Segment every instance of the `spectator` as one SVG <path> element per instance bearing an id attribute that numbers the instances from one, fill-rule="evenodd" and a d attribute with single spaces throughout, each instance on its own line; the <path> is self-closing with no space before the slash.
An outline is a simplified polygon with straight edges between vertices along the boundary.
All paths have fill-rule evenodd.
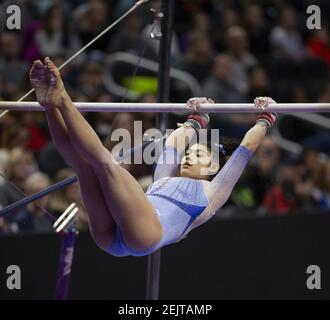
<path id="1" fill-rule="evenodd" d="M 83 68 L 79 81 L 79 86 L 80 94 L 85 95 L 89 101 L 96 101 L 100 95 L 104 94 L 105 90 L 103 83 L 103 70 L 102 65 L 98 62 L 88 62 Z"/>
<path id="2" fill-rule="evenodd" d="M 325 192 L 320 189 L 316 188 L 313 181 L 313 177 L 309 174 L 308 170 L 304 170 L 304 172 L 298 175 L 294 185 L 294 191 L 299 212 L 311 212 L 316 209 L 320 210 L 323 209 L 330 209 L 330 203 L 327 196 Z"/>
<path id="3" fill-rule="evenodd" d="M 114 35 L 109 45 L 109 52 L 128 52 L 132 53 L 139 56 L 145 47 L 144 57 L 150 59 L 157 59 L 158 55 L 151 46 L 150 40 L 143 36 L 142 31 L 143 28 L 142 21 L 140 14 L 136 12 L 127 17 L 123 23 L 122 28 L 118 29 Z"/>
<path id="4" fill-rule="evenodd" d="M 135 3 L 135 1 L 133 0 L 124 0 L 120 1 L 117 1 L 117 3 L 114 8 L 114 12 L 116 19 L 120 18 L 123 14 L 129 10 Z"/>
<path id="5" fill-rule="evenodd" d="M 5 168 L 9 155 L 10 150 L 16 146 L 20 146 L 24 148 L 27 144 L 26 133 L 28 131 L 24 130 L 25 135 L 23 140 L 21 139 L 17 139 L 17 137 L 22 135 L 17 135 L 18 131 L 20 127 L 19 119 L 17 118 L 17 114 L 12 113 L 8 113 L 5 117 L 0 118 L 0 172 L 4 172 Z M 0 178 L 0 186 L 4 182 L 2 178 Z"/>
<path id="6" fill-rule="evenodd" d="M 201 11 L 197 11 L 193 16 L 192 21 L 193 19 L 192 32 L 196 32 L 207 35 L 211 33 L 212 31 L 212 27 L 210 17 L 207 13 Z"/>
<path id="7" fill-rule="evenodd" d="M 287 215 L 291 211 L 295 211 L 298 207 L 297 200 L 295 196 L 295 192 L 294 188 L 297 175 L 299 171 L 299 166 L 300 164 L 295 157 L 289 157 L 282 164 L 279 169 L 278 178 L 277 176 L 278 181 L 273 187 L 266 192 L 263 201 L 263 206 L 267 213 L 271 215 L 275 215 L 280 216 Z"/>
<path id="8" fill-rule="evenodd" d="M 209 37 L 202 33 L 196 32 L 198 33 L 192 33 L 189 35 L 187 51 L 183 59 L 180 58 L 175 61 L 175 65 L 179 68 L 184 70 L 192 75 L 201 83 L 208 77 L 212 65 L 212 61 L 213 51 L 212 44 Z"/>
<path id="9" fill-rule="evenodd" d="M 215 101 L 221 103 L 241 103 L 246 102 L 246 96 L 239 91 L 235 84 L 235 79 L 232 77 L 233 73 L 233 59 L 225 54 L 219 54 L 215 59 L 213 68 L 213 74 L 204 82 L 203 89 L 204 95 L 211 98 Z M 247 127 L 251 125 L 251 119 L 255 120 L 255 117 L 237 114 L 225 114 L 227 115 L 214 114 L 211 118 L 211 127 L 220 128 L 223 135 L 227 136 L 231 136 L 239 139 L 247 129 Z"/>
<path id="10" fill-rule="evenodd" d="M 328 159 L 322 166 L 320 171 L 319 176 L 317 180 L 317 186 L 322 190 L 326 192 L 330 200 L 330 160 Z"/>
<path id="11" fill-rule="evenodd" d="M 52 225 L 54 221 L 47 215 L 46 210 L 49 211 L 49 196 L 46 196 L 28 205 L 18 213 L 16 220 L 18 227 L 19 231 L 51 232 L 53 230 Z M 27 179 L 25 183 L 25 189 L 28 195 L 37 193 L 41 191 L 50 186 L 50 179 L 44 174 L 40 172 L 36 172 Z"/>
<path id="12" fill-rule="evenodd" d="M 280 16 L 280 20 L 279 25 L 274 28 L 271 33 L 270 40 L 271 45 L 273 50 L 273 55 L 276 57 L 299 59 L 303 57 L 304 51 L 302 40 L 298 27 L 298 20 L 296 12 L 293 7 L 286 6 L 281 9 Z"/>
<path id="13" fill-rule="evenodd" d="M 248 99 L 249 101 L 253 101 L 255 97 L 262 96 L 272 96 L 269 80 L 268 76 L 265 70 L 262 66 L 258 65 L 249 70 L 248 75 L 249 90 L 248 95 Z"/>
<path id="14" fill-rule="evenodd" d="M 36 41 L 36 33 L 42 28 L 42 24 L 41 20 L 36 20 L 30 24 L 23 30 L 22 35 L 22 59 L 27 62 L 31 64 L 34 60 L 40 59 L 40 51 L 38 45 Z"/>
<path id="15" fill-rule="evenodd" d="M 50 7 L 43 17 L 42 26 L 40 30 L 36 32 L 36 43 L 40 51 L 40 53 L 43 57 L 48 56 L 54 57 L 55 56 L 63 56 L 66 60 L 70 57 L 81 48 L 81 44 L 77 36 L 72 29 L 71 29 L 63 11 L 63 9 L 59 4 L 55 4 Z"/>
<path id="16" fill-rule="evenodd" d="M 38 113 L 38 114 L 30 112 L 25 112 L 22 116 L 22 124 L 27 131 L 27 135 L 26 135 L 29 139 L 26 148 L 31 151 L 36 152 L 42 149 L 46 144 L 48 140 L 47 134 L 44 131 L 43 126 L 41 122 L 41 119 L 43 119 L 43 114 Z"/>
<path id="17" fill-rule="evenodd" d="M 18 34 L 12 31 L 10 32 L 8 31 L 0 34 L 0 45 L 1 49 L 0 54 L 0 74 L 5 75 L 3 78 L 4 94 L 6 98 L 14 100 L 15 96 L 15 93 L 17 93 L 25 83 L 27 79 L 28 65 L 20 59 L 21 48 L 20 43 L 20 38 Z"/>
<path id="18" fill-rule="evenodd" d="M 22 125 L 22 123 L 17 123 L 19 124 L 16 124 L 12 127 L 7 129 L 3 134 L 3 145 L 10 150 L 14 148 L 20 148 L 27 149 L 27 147 L 31 139 L 30 133 L 27 127 Z"/>
<path id="19" fill-rule="evenodd" d="M 0 217 L 0 235 L 9 234 L 11 230 L 10 231 L 10 226 L 8 224 L 5 220 L 4 218 Z"/>
<path id="20" fill-rule="evenodd" d="M 250 54 L 249 43 L 246 31 L 242 28 L 237 26 L 229 28 L 226 35 L 226 46 L 228 55 L 232 58 L 233 63 L 232 70 L 232 78 L 239 91 L 243 94 L 247 94 L 248 90 L 248 78 L 247 74 L 249 69 L 257 65 L 257 61 L 251 53 Z"/>
<path id="21" fill-rule="evenodd" d="M 319 153 L 314 150 L 308 149 L 310 150 L 305 150 L 302 155 L 303 162 L 305 167 L 308 171 L 313 181 L 315 184 L 317 180 L 320 175 L 320 174 L 322 167 L 319 155 Z"/>
<path id="22" fill-rule="evenodd" d="M 50 201 L 50 209 L 58 215 L 61 215 L 67 208 L 70 204 L 75 203 L 79 209 L 77 215 L 78 215 L 77 226 L 78 230 L 88 230 L 88 217 L 83 203 L 80 194 L 79 187 L 79 183 L 75 183 L 70 185 L 65 188 L 58 191 L 54 194 Z M 75 175 L 71 169 L 66 168 L 59 171 L 55 178 L 55 183 L 62 181 L 66 179 Z"/>
<path id="23" fill-rule="evenodd" d="M 269 37 L 270 31 L 270 27 L 265 19 L 264 13 L 260 5 L 254 4 L 249 4 L 245 9 L 244 15 L 245 21 L 246 26 L 248 34 L 251 51 L 253 55 L 262 60 L 264 60 L 270 52 Z"/>
<path id="24" fill-rule="evenodd" d="M 111 17 L 112 14 L 110 5 L 108 1 L 100 0 L 89 0 L 88 2 L 80 4 L 82 5 L 76 9 L 76 16 L 78 20 L 79 37 L 83 45 L 85 45 L 95 38 L 98 35 L 109 26 L 112 20 Z M 107 49 L 110 42 L 111 32 L 109 32 L 92 45 L 94 46 L 87 49 L 88 52 L 96 50 L 105 52 Z"/>
<path id="25" fill-rule="evenodd" d="M 213 42 L 217 51 L 222 52 L 226 50 L 226 35 L 228 31 L 230 28 L 240 26 L 240 17 L 237 11 L 229 8 L 224 8 L 226 9 L 220 10 L 220 14 L 219 17 L 215 17 L 214 23 Z"/>
<path id="26" fill-rule="evenodd" d="M 234 64 L 233 59 L 229 56 L 225 54 L 220 54 L 215 57 L 214 62 L 212 69 L 212 75 L 204 81 L 203 90 L 205 96 L 209 97 L 218 102 L 225 103 L 243 103 L 246 99 L 245 95 L 243 95 L 237 87 L 234 80 L 233 75 Z"/>
<path id="27" fill-rule="evenodd" d="M 322 30 L 317 30 L 313 32 L 308 42 L 308 47 L 312 55 L 321 59 L 325 61 L 328 65 L 330 68 L 330 39 L 328 30 L 325 28 L 320 29 Z"/>
<path id="28" fill-rule="evenodd" d="M 38 153 L 38 160 L 39 166 L 41 171 L 45 173 L 52 179 L 54 179 L 57 173 L 58 172 L 62 169 L 67 168 L 68 166 L 57 150 L 52 141 L 49 141 L 45 147 L 39 152 Z"/>
<path id="29" fill-rule="evenodd" d="M 0 188 L 0 206 L 3 207 L 13 203 L 21 199 L 24 195 L 25 185 L 26 180 L 32 173 L 36 171 L 37 167 L 33 157 L 32 153 L 29 152 L 20 148 L 15 148 L 10 151 L 7 162 L 5 165 L 5 174 L 8 180 Z M 15 215 L 11 215 L 8 219 L 11 220 Z M 17 187 L 21 189 L 22 191 L 17 190 Z"/>
<path id="30" fill-rule="evenodd" d="M 313 176 L 307 167 L 303 165 L 303 163 L 298 163 L 294 162 L 293 167 L 291 162 L 289 166 L 281 167 L 285 170 L 281 172 L 281 182 L 268 192 L 266 193 L 264 201 L 265 207 L 269 214 L 283 215 L 292 212 L 312 212 L 312 210 L 321 210 L 330 208 L 330 203 L 327 195 L 324 191 L 317 187 L 316 187 Z"/>
<path id="31" fill-rule="evenodd" d="M 255 157 L 254 161 L 246 171 L 246 173 L 239 182 L 234 191 L 231 197 L 231 201 L 240 208 L 249 209 L 257 209 L 262 205 L 265 194 L 274 184 L 277 170 L 279 165 L 280 155 L 280 150 L 273 139 L 271 137 L 267 137 L 257 151 Z"/>

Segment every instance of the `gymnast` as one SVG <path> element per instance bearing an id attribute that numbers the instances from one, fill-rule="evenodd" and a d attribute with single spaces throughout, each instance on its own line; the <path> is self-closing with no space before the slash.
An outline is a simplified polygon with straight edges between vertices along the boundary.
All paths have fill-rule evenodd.
<path id="1" fill-rule="evenodd" d="M 117 163 L 109 150 L 105 148 L 94 131 L 74 105 L 65 89 L 59 71 L 53 62 L 47 57 L 44 61 L 35 61 L 30 72 L 30 81 L 36 92 L 37 100 L 45 109 L 50 131 L 54 144 L 69 166 L 73 168 L 78 177 L 82 196 L 89 218 L 90 232 L 98 247 L 114 256 L 143 256 L 148 255 L 162 247 L 180 241 L 193 229 L 209 220 L 227 201 L 236 183 L 242 174 L 249 160 L 276 121 L 276 114 L 265 112 L 266 107 L 275 101 L 267 97 L 260 97 L 255 99 L 256 110 L 260 111 L 255 124 L 246 134 L 240 145 L 234 144 L 231 139 L 222 139 L 217 147 L 220 152 L 220 158 L 217 162 L 212 155 L 213 146 L 199 143 L 194 144 L 187 150 L 188 143 L 200 130 L 208 125 L 209 118 L 207 114 L 191 112 L 185 123 L 180 126 L 167 138 L 163 152 L 158 161 L 154 176 L 154 181 L 145 194 L 135 178 Z M 194 111 L 203 103 L 213 103 L 209 98 L 193 98 L 188 101 L 187 108 Z M 176 159 L 175 163 L 169 163 L 168 159 Z M 182 137 L 187 137 L 182 144 Z"/>

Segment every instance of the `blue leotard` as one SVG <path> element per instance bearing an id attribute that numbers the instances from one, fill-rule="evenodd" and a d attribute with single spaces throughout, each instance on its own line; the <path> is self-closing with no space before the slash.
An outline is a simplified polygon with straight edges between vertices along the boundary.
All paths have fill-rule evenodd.
<path id="1" fill-rule="evenodd" d="M 120 230 L 117 226 L 114 241 L 109 249 L 109 253 L 115 256 L 145 256 L 157 250 L 162 247 L 179 241 L 183 238 L 193 229 L 209 220 L 215 213 L 228 199 L 234 186 L 244 170 L 248 161 L 252 154 L 248 149 L 243 146 L 239 146 L 212 182 L 215 193 L 209 200 L 204 192 L 202 180 L 180 177 L 176 177 L 178 167 L 180 160 L 175 147 L 165 147 L 164 151 L 159 159 L 155 172 L 155 181 L 149 188 L 146 194 L 150 202 L 154 205 L 158 217 L 163 229 L 163 236 L 160 242 L 155 246 L 144 251 L 133 250 L 124 244 Z"/>

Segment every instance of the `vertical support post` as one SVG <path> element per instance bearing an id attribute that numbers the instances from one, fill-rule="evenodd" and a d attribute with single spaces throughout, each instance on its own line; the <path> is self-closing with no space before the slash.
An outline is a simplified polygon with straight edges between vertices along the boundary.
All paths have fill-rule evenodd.
<path id="1" fill-rule="evenodd" d="M 170 86 L 170 69 L 171 49 L 173 26 L 174 0 L 162 0 L 162 4 L 161 11 L 163 14 L 161 25 L 161 32 L 162 34 L 160 42 L 159 61 L 158 86 L 158 102 L 161 103 L 169 102 Z M 152 254 L 148 258 L 147 283 L 146 294 L 146 300 L 159 300 L 159 294 L 160 270 L 161 252 L 160 250 Z M 167 124 L 167 114 L 164 113 L 157 116 L 157 126 L 164 134 Z"/>
<path id="2" fill-rule="evenodd" d="M 162 0 L 162 9 L 163 17 L 161 21 L 161 32 L 162 34 L 160 42 L 159 61 L 158 86 L 158 103 L 165 103 L 169 102 L 170 88 L 170 77 L 171 49 L 173 29 L 174 4 L 174 0 Z M 158 127 L 163 133 L 166 129 L 167 119 L 167 114 L 163 113 L 157 116 L 157 123 Z"/>
<path id="3" fill-rule="evenodd" d="M 67 300 L 68 293 L 70 282 L 71 273 L 71 269 L 73 261 L 74 250 L 75 246 L 76 230 L 76 217 L 74 221 L 66 230 L 62 231 L 62 239 L 60 256 L 56 287 L 54 298 L 56 300 Z"/>

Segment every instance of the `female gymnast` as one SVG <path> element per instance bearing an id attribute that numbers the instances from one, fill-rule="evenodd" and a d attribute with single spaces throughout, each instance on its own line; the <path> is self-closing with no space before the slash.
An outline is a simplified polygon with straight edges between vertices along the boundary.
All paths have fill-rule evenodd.
<path id="1" fill-rule="evenodd" d="M 252 155 L 276 121 L 276 114 L 261 112 L 257 118 L 255 126 L 248 131 L 240 145 L 235 149 L 231 143 L 222 142 L 218 147 L 221 151 L 220 161 L 215 161 L 212 155 L 211 148 L 206 145 L 196 143 L 186 152 L 187 143 L 180 143 L 182 137 L 193 138 L 199 130 L 207 126 L 209 119 L 208 115 L 191 113 L 186 122 L 177 129 L 167 138 L 164 150 L 158 162 L 153 183 L 145 194 L 135 179 L 115 161 L 114 157 L 103 145 L 96 134 L 74 105 L 65 89 L 58 69 L 50 59 L 46 58 L 43 63 L 39 60 L 34 62 L 30 72 L 30 81 L 36 92 L 38 102 L 44 107 L 53 141 L 58 150 L 66 161 L 75 171 L 79 179 L 82 197 L 88 213 L 91 234 L 98 247 L 114 256 L 145 256 L 164 246 L 180 241 L 193 229 L 207 221 L 224 205 Z M 256 108 L 264 111 L 269 103 L 275 103 L 271 98 L 261 97 L 255 100 Z M 201 103 L 213 103 L 205 98 L 193 98 L 187 102 L 188 108 L 197 109 Z M 169 164 L 167 159 L 177 159 L 176 164 Z"/>

